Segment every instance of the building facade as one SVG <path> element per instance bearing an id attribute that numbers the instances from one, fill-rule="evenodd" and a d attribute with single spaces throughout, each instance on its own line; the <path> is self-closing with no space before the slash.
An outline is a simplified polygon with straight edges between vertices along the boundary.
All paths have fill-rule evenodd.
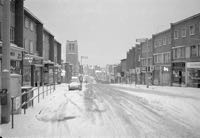
<path id="1" fill-rule="evenodd" d="M 153 56 L 154 62 L 153 60 L 154 65 L 153 76 L 153 84 L 156 85 L 168 85 L 168 87 L 171 83 L 171 30 L 169 29 L 162 32 L 155 34 L 152 36 L 153 42 Z"/>
<path id="2" fill-rule="evenodd" d="M 172 41 L 172 85 L 185 86 L 196 87 L 200 87 L 200 13 L 195 15 L 177 22 L 171 24 L 171 28 L 172 32 L 171 31 Z"/>
<path id="3" fill-rule="evenodd" d="M 72 65 L 72 71 L 73 69 L 72 74 L 74 76 L 75 76 L 79 74 L 79 67 L 78 52 L 78 44 L 77 40 L 73 41 L 71 41 L 67 40 L 66 47 L 66 62 Z"/>

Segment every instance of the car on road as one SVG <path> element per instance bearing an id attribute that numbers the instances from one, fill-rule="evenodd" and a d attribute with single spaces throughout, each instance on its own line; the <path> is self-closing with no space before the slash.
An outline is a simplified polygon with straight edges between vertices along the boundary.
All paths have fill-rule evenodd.
<path id="1" fill-rule="evenodd" d="M 71 90 L 82 90 L 82 86 L 79 80 L 79 77 L 74 77 L 76 76 L 72 77 L 71 81 L 68 85 L 68 89 Z"/>

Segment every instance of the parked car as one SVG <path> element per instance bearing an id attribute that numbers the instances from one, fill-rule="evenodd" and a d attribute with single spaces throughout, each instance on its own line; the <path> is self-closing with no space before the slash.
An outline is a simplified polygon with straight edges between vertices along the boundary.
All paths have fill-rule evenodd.
<path id="1" fill-rule="evenodd" d="M 68 89 L 71 90 L 82 90 L 82 86 L 80 82 L 78 77 L 72 77 L 72 79 L 68 86 Z"/>

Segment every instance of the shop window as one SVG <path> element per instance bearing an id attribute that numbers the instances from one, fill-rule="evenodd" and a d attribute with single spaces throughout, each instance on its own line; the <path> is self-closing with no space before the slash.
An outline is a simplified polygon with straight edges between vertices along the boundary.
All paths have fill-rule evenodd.
<path id="1" fill-rule="evenodd" d="M 186 37 L 186 28 L 183 28 L 181 31 L 181 35 L 182 37 Z"/>
<path id="2" fill-rule="evenodd" d="M 10 42 L 14 43 L 14 39 L 15 35 L 14 36 L 15 32 L 15 28 L 14 27 L 10 27 Z"/>
<path id="3" fill-rule="evenodd" d="M 189 28 L 189 33 L 190 35 L 194 35 L 195 33 L 195 26 L 194 25 L 190 25 Z"/>
<path id="4" fill-rule="evenodd" d="M 178 30 L 175 30 L 174 33 L 174 39 L 178 39 L 179 35 L 178 34 Z"/>
<path id="5" fill-rule="evenodd" d="M 191 57 L 196 57 L 197 55 L 197 47 L 194 45 L 190 47 L 190 48 L 191 54 L 190 52 Z"/>

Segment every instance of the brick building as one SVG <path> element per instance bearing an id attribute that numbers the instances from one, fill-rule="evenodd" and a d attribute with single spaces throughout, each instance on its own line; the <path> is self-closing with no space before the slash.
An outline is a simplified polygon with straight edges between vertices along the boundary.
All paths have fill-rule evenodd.
<path id="1" fill-rule="evenodd" d="M 169 29 L 166 30 L 153 35 L 152 37 L 153 41 L 153 56 L 154 62 L 153 60 L 154 65 L 153 78 L 153 84 L 156 85 L 170 85 L 171 83 L 171 30 Z"/>
<path id="2" fill-rule="evenodd" d="M 171 31 L 172 41 L 172 85 L 186 86 L 199 87 L 200 87 L 200 14 L 196 14 L 196 15 L 190 17 L 177 22 L 171 24 L 171 28 L 172 32 Z"/>
<path id="3" fill-rule="evenodd" d="M 72 65 L 72 71 L 73 69 L 72 74 L 74 76 L 75 76 L 79 74 L 79 67 L 78 52 L 78 45 L 77 40 L 73 41 L 71 41 L 67 40 L 66 49 L 66 62 Z"/>

